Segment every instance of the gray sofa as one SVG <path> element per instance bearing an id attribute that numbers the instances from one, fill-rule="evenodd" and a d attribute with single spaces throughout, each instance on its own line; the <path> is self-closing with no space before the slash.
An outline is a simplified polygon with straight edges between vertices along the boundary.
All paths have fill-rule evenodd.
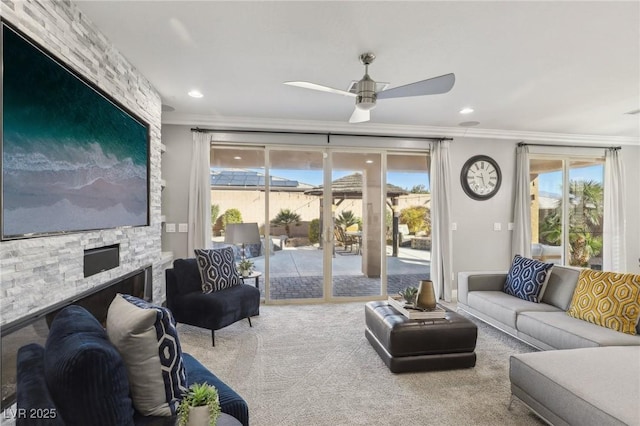
<path id="1" fill-rule="evenodd" d="M 528 302 L 502 292 L 508 272 L 461 272 L 458 276 L 458 308 L 531 345 L 546 352 L 513 355 L 510 360 L 510 374 L 512 395 L 522 401 L 547 422 L 556 425 L 640 425 L 640 332 L 636 335 L 625 334 L 566 315 L 580 273 L 579 269 L 556 265 L 552 269 L 548 284 L 540 303 Z"/>

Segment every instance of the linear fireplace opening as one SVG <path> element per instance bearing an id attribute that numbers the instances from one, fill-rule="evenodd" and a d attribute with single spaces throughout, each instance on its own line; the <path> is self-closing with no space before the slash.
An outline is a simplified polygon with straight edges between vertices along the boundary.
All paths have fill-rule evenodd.
<path id="1" fill-rule="evenodd" d="M 2 371 L 1 375 L 2 385 L 2 394 L 1 411 L 5 410 L 15 403 L 16 397 L 16 363 L 18 348 L 30 343 L 37 343 L 44 346 L 48 335 L 49 326 L 57 314 L 65 307 L 72 304 L 80 305 L 90 312 L 104 325 L 106 321 L 107 312 L 111 302 L 117 293 L 129 294 L 151 302 L 153 292 L 152 283 L 152 268 L 150 265 L 120 277 L 63 301 L 1 327 Z"/>

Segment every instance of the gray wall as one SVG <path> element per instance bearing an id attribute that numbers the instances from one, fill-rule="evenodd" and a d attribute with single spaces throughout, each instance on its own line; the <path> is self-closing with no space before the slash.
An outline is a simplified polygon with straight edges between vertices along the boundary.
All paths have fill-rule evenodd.
<path id="1" fill-rule="evenodd" d="M 518 141 L 477 138 L 456 138 L 451 144 L 451 168 L 453 221 L 458 227 L 453 233 L 453 269 L 455 276 L 460 271 L 485 270 L 507 270 L 511 262 L 511 233 L 508 229 L 508 223 L 512 221 L 515 178 L 515 151 Z M 191 148 L 191 135 L 189 126 L 163 125 L 163 142 L 168 147 L 163 160 L 163 174 L 167 180 L 167 187 L 163 193 L 163 212 L 171 222 L 187 221 L 189 173 L 189 163 Z M 638 262 L 640 255 L 640 188 L 640 146 L 624 146 L 621 152 L 625 167 L 627 211 L 627 272 L 640 273 Z M 473 201 L 463 191 L 460 184 L 460 170 L 467 159 L 476 154 L 489 155 L 497 161 L 503 174 L 503 182 L 497 195 L 486 201 Z M 173 251 L 176 258 L 186 256 L 186 234 L 167 234 L 163 232 L 163 249 Z M 494 223 L 500 223 L 502 229 L 494 232 Z"/>
<path id="2" fill-rule="evenodd" d="M 162 213 L 165 218 L 165 223 L 187 223 L 188 215 L 188 194 L 190 179 L 190 167 L 192 148 L 192 134 L 189 126 L 162 125 L 162 140 L 167 149 L 162 158 L 162 176 L 166 183 L 162 195 Z M 162 236 L 162 245 L 163 251 L 172 251 L 174 259 L 189 257 L 193 257 L 193 254 L 187 255 L 187 233 L 166 233 L 163 225 Z"/>
<path id="3" fill-rule="evenodd" d="M 3 17 L 113 97 L 150 124 L 150 226 L 106 230 L 2 242 L 0 247 L 1 323 L 6 323 L 56 303 L 145 266 L 153 265 L 154 301 L 164 300 L 164 267 L 167 263 L 161 255 L 160 138 L 161 101 L 159 95 L 146 79 L 94 27 L 74 4 L 69 2 L 29 1 L 3 2 L 1 10 Z M 120 243 L 120 267 L 86 278 L 83 273 L 83 250 Z"/>

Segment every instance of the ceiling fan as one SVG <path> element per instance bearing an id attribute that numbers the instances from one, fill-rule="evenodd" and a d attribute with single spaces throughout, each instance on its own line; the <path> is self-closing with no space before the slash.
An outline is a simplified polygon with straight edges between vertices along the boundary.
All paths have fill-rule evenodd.
<path id="1" fill-rule="evenodd" d="M 393 88 L 376 92 L 376 82 L 369 77 L 368 72 L 368 66 L 375 60 L 375 54 L 368 52 L 360 55 L 359 58 L 361 62 L 365 67 L 365 73 L 361 80 L 357 82 L 354 92 L 337 89 L 305 81 L 288 81 L 283 83 L 288 85 L 342 95 L 356 98 L 355 110 L 349 120 L 349 123 L 356 123 L 365 122 L 370 120 L 370 110 L 375 108 L 377 99 L 382 99 L 417 96 L 440 94 L 450 91 L 455 82 L 455 75 L 451 73 Z"/>

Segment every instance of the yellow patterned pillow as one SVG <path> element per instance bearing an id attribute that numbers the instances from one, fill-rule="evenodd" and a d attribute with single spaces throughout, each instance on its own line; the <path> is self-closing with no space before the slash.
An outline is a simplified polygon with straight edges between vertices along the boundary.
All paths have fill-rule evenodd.
<path id="1" fill-rule="evenodd" d="M 581 271 L 575 291 L 567 313 L 571 316 L 580 319 L 618 331 L 632 335 L 636 335 L 636 325 L 640 316 L 640 275 L 612 273 L 586 269 Z"/>

